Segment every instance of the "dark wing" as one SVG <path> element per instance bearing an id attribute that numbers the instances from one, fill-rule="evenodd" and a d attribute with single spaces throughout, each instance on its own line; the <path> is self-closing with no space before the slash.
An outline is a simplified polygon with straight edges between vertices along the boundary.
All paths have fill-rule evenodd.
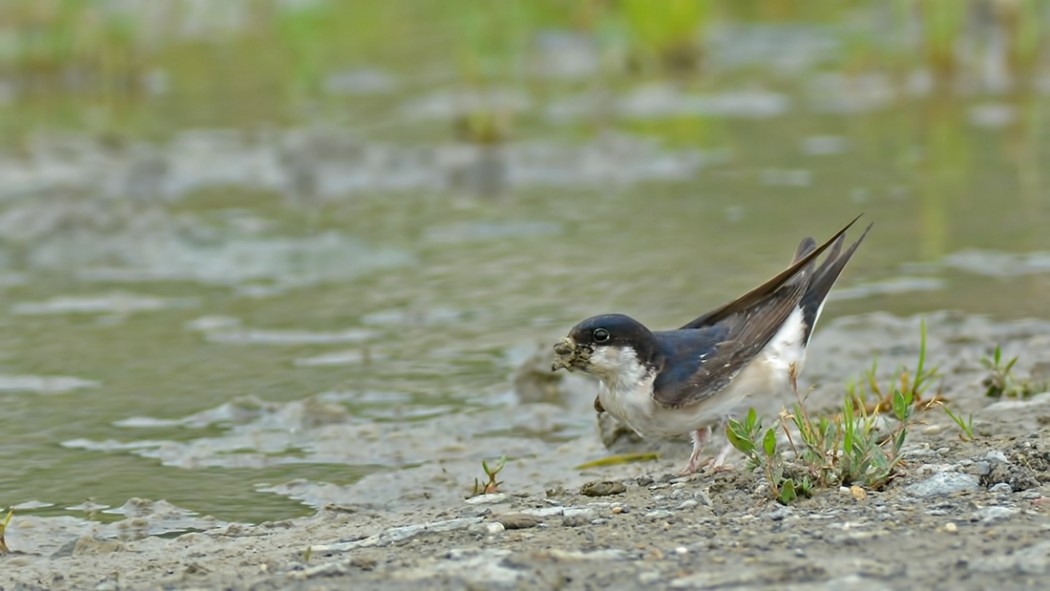
<path id="1" fill-rule="evenodd" d="M 666 369 L 655 379 L 653 398 L 658 404 L 669 407 L 681 407 L 701 402 L 728 386 L 731 381 L 769 342 L 792 312 L 799 308 L 814 275 L 813 264 L 817 257 L 834 244 L 839 251 L 844 233 L 858 220 L 858 216 L 822 245 L 815 247 L 812 238 L 806 238 L 800 244 L 793 263 L 784 271 L 744 295 L 690 322 L 678 330 L 656 333 L 666 356 Z M 827 262 L 820 269 L 827 267 Z"/>
<path id="2" fill-rule="evenodd" d="M 790 314 L 798 308 L 812 271 L 811 267 L 804 267 L 793 279 L 751 306 L 723 317 L 715 322 L 698 328 L 654 333 L 661 345 L 665 356 L 665 370 L 658 375 L 653 385 L 653 398 L 656 403 L 668 407 L 681 407 L 701 402 L 725 388 L 731 381 L 770 341 Z"/>

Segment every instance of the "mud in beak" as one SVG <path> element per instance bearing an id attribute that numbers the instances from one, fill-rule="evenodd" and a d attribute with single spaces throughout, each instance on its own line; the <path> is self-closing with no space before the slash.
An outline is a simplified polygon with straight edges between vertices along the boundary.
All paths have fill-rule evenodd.
<path id="1" fill-rule="evenodd" d="M 586 350 L 577 346 L 575 342 L 570 338 L 566 337 L 554 345 L 555 359 L 551 368 L 552 372 L 561 369 L 565 369 L 571 371 L 575 369 L 582 368 L 586 363 Z"/>

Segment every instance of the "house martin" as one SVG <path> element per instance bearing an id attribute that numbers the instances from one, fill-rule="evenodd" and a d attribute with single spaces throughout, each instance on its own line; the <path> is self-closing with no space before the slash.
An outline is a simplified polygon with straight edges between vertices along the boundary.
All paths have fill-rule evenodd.
<path id="1" fill-rule="evenodd" d="M 666 438 L 690 433 L 694 447 L 683 474 L 695 473 L 712 424 L 722 420 L 750 394 L 774 394 L 789 385 L 794 387 L 805 358 L 806 348 L 832 286 L 867 234 L 871 224 L 851 246 L 843 252 L 845 233 L 861 216 L 857 217 L 819 247 L 811 236 L 802 240 L 789 267 L 759 286 L 675 330 L 653 331 L 638 321 L 624 314 L 606 314 L 591 317 L 575 325 L 564 339 L 554 345 L 556 356 L 552 369 L 582 370 L 595 376 L 600 382 L 595 408 L 600 412 L 607 411 L 645 438 Z M 729 450 L 727 445 L 712 462 L 719 467 Z M 827 255 L 818 266 L 817 259 L 826 251 Z"/>

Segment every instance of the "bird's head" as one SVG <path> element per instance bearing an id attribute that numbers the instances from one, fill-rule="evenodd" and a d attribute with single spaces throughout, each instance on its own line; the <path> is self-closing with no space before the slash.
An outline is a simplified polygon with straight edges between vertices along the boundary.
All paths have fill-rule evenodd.
<path id="1" fill-rule="evenodd" d="M 627 373 L 637 373 L 653 363 L 659 354 L 658 344 L 652 332 L 639 322 L 628 316 L 620 314 L 606 314 L 589 318 L 575 325 L 567 336 L 554 345 L 556 356 L 551 370 L 567 369 L 571 371 L 577 369 L 584 371 L 604 380 L 617 380 Z"/>

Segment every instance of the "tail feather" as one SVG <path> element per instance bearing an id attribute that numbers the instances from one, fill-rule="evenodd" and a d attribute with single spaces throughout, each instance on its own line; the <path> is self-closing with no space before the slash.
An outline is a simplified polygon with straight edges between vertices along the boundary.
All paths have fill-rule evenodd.
<path id="1" fill-rule="evenodd" d="M 801 241 L 791 262 L 793 264 L 799 261 L 816 249 L 816 242 L 814 238 L 810 237 L 806 237 Z M 839 242 L 841 242 L 841 238 L 840 236 Z"/>
<path id="2" fill-rule="evenodd" d="M 869 224 L 860 237 L 843 254 L 842 247 L 845 236 L 840 236 L 831 247 L 828 252 L 827 256 L 814 273 L 800 302 L 805 328 L 804 342 L 808 344 L 811 335 L 831 289 L 852 256 L 866 236 L 873 224 Z"/>

